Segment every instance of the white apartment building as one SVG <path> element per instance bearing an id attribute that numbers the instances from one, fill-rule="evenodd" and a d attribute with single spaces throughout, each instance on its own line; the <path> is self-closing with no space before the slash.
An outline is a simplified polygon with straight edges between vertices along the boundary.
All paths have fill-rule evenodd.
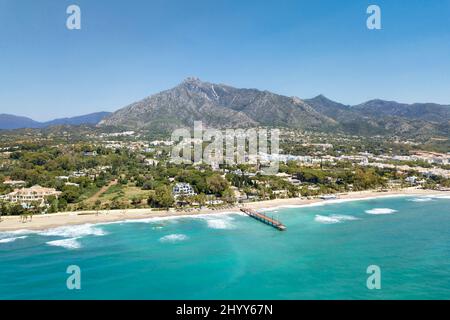
<path id="1" fill-rule="evenodd" d="M 196 195 L 193 188 L 192 187 L 189 183 L 177 183 L 173 188 L 173 194 L 175 198 L 176 198 L 182 195 L 187 196 L 192 196 Z"/>

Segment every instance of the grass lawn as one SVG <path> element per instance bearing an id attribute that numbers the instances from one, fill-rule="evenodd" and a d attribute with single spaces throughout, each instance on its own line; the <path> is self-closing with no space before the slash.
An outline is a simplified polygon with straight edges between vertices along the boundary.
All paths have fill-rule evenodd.
<path id="1" fill-rule="evenodd" d="M 84 189 L 82 195 L 80 196 L 80 200 L 83 201 L 88 199 L 94 196 L 100 189 L 94 183 L 87 188 Z"/>
<path id="2" fill-rule="evenodd" d="M 113 186 L 112 186 L 106 191 L 100 195 L 101 202 L 107 202 L 115 200 L 131 200 L 135 197 L 140 197 L 144 199 L 148 197 L 149 191 L 143 190 L 142 189 L 133 185 L 122 185 L 118 184 Z"/>

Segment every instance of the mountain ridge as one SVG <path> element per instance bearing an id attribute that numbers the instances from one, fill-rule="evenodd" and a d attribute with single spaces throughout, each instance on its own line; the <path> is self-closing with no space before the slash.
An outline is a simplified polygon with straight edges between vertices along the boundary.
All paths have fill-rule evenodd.
<path id="1" fill-rule="evenodd" d="M 410 104 L 378 99 L 373 99 L 357 105 L 347 105 L 331 100 L 322 94 L 310 99 L 303 99 L 294 96 L 290 97 L 268 91 L 251 88 L 236 88 L 228 85 L 206 82 L 194 77 L 186 79 L 175 87 L 157 93 L 123 107 L 112 113 L 101 112 L 75 117 L 57 119 L 45 122 L 38 122 L 29 118 L 0 114 L 0 129 L 37 128 L 59 125 L 69 125 L 92 124 L 101 128 L 109 126 L 126 129 L 142 129 L 160 133 L 168 133 L 180 127 L 192 127 L 195 121 L 202 121 L 205 127 L 222 128 L 243 128 L 260 126 L 292 128 L 296 129 L 359 135 L 394 135 L 410 137 L 433 136 L 450 136 L 450 105 L 442 105 L 434 103 L 416 103 Z"/>
<path id="2" fill-rule="evenodd" d="M 202 121 L 206 127 L 224 128 L 261 126 L 282 127 L 330 132 L 339 132 L 352 134 L 371 135 L 397 134 L 410 136 L 423 135 L 449 135 L 448 126 L 450 122 L 450 106 L 428 103 L 402 104 L 397 102 L 381 100 L 371 100 L 355 106 L 345 105 L 327 98 L 323 94 L 310 99 L 284 96 L 265 90 L 237 88 L 228 85 L 205 82 L 191 76 L 173 88 L 159 92 L 122 108 L 103 119 L 97 126 L 118 126 L 126 128 L 138 128 L 168 132 L 180 126 L 191 127 L 194 121 Z"/>
<path id="3" fill-rule="evenodd" d="M 36 121 L 30 118 L 23 116 L 18 116 L 10 114 L 0 114 L 0 130 L 10 130 L 28 128 L 45 128 L 50 126 L 61 125 L 73 125 L 90 124 L 95 125 L 99 123 L 102 119 L 111 114 L 111 112 L 102 111 L 79 116 L 70 117 L 62 118 L 58 118 L 53 120 L 42 122 Z"/>

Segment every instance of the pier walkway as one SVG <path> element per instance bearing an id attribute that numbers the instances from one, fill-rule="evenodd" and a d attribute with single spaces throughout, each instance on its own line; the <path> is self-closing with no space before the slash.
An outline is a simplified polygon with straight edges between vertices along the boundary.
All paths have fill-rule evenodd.
<path id="1" fill-rule="evenodd" d="M 285 231 L 287 228 L 279 221 L 269 217 L 266 215 L 262 213 L 260 213 L 252 209 L 246 208 L 241 208 L 241 211 L 245 213 L 249 216 L 261 222 L 271 226 L 281 231 Z"/>

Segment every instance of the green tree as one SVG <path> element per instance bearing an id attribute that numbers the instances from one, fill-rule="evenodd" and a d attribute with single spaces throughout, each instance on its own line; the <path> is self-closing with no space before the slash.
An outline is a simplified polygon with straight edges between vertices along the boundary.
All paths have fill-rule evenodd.
<path id="1" fill-rule="evenodd" d="M 228 184 L 226 180 L 221 176 L 217 174 L 215 174 L 211 176 L 206 178 L 206 182 L 208 190 L 212 193 L 216 195 L 220 195 L 228 188 Z"/>
<path id="2" fill-rule="evenodd" d="M 5 202 L 1 200 L 0 201 L 0 223 L 2 220 L 2 216 L 7 214 L 7 206 Z"/>
<path id="3" fill-rule="evenodd" d="M 235 194 L 234 192 L 231 188 L 227 188 L 223 193 L 222 198 L 223 196 L 224 201 L 230 204 L 232 204 L 236 202 Z"/>
<path id="4" fill-rule="evenodd" d="M 138 207 L 141 204 L 142 200 L 142 198 L 137 196 L 135 196 L 131 199 L 131 203 L 134 207 Z"/>
<path id="5" fill-rule="evenodd" d="M 25 210 L 20 203 L 16 203 L 11 206 L 10 207 L 9 211 L 11 215 L 22 215 Z"/>
<path id="6" fill-rule="evenodd" d="M 98 209 L 96 210 L 100 209 L 102 203 L 101 200 L 97 199 L 94 204 L 95 209 Z"/>
<path id="7" fill-rule="evenodd" d="M 59 198 L 58 201 L 58 210 L 61 211 L 65 211 L 67 208 L 68 204 L 67 200 L 63 198 Z"/>
<path id="8" fill-rule="evenodd" d="M 61 194 L 61 198 L 67 201 L 67 203 L 73 203 L 77 202 L 81 194 L 80 190 L 78 187 L 74 186 L 65 186 L 63 189 L 63 193 Z"/>
<path id="9" fill-rule="evenodd" d="M 169 208 L 174 205 L 174 199 L 171 191 L 168 186 L 159 186 L 155 191 L 155 192 L 150 195 L 148 199 L 148 204 L 153 207 L 170 209 Z"/>
<path id="10" fill-rule="evenodd" d="M 201 193 L 196 196 L 196 201 L 199 203 L 200 207 L 204 207 L 206 205 L 207 199 L 206 195 L 203 193 Z"/>

